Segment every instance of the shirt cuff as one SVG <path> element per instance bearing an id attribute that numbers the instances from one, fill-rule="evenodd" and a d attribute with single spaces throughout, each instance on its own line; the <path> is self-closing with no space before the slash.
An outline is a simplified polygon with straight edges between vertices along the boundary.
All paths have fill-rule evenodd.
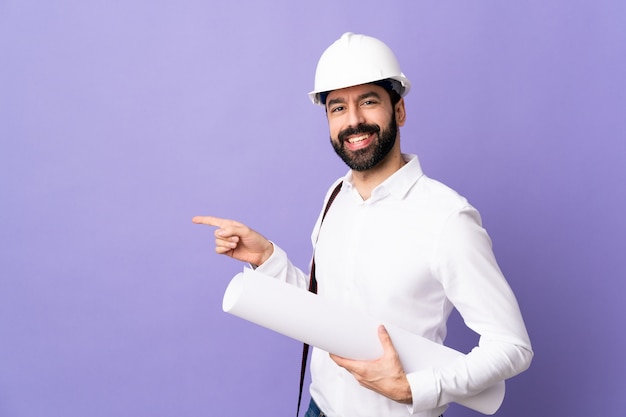
<path id="1" fill-rule="evenodd" d="M 410 414 L 414 414 L 423 411 L 437 408 L 440 395 L 440 390 L 437 383 L 432 369 L 425 369 L 420 371 L 407 374 L 412 396 L 412 404 L 407 405 Z"/>
<path id="2" fill-rule="evenodd" d="M 273 252 L 267 260 L 261 265 L 257 266 L 251 265 L 253 269 L 263 273 L 270 276 L 280 276 L 281 273 L 285 268 L 288 263 L 288 258 L 285 252 L 277 245 L 273 242 L 269 241 L 273 244 Z"/>

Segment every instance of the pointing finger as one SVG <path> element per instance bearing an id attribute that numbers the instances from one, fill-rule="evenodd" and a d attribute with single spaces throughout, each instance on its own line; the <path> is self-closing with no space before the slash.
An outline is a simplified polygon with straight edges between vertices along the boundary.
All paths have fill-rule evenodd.
<path id="1" fill-rule="evenodd" d="M 192 223 L 214 226 L 218 228 L 215 232 L 215 236 L 219 239 L 223 239 L 232 242 L 237 242 L 240 236 L 243 236 L 250 232 L 249 228 L 241 223 L 233 220 L 226 219 L 210 216 L 196 216 L 192 218 Z M 232 240 L 234 236 L 236 239 Z"/>
<path id="2" fill-rule="evenodd" d="M 192 222 L 196 224 L 201 224 L 205 225 L 214 226 L 221 228 L 233 225 L 237 225 L 240 223 L 230 220 L 216 217 L 212 216 L 196 216 L 192 218 Z"/>

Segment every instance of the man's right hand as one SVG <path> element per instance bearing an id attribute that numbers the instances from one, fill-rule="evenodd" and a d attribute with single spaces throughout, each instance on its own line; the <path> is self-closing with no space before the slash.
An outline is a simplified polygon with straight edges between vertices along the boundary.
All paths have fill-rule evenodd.
<path id="1" fill-rule="evenodd" d="M 215 237 L 215 249 L 216 253 L 226 255 L 238 260 L 258 266 L 262 264 L 270 257 L 274 250 L 273 245 L 270 241 L 260 234 L 252 229 L 241 223 L 231 220 L 208 216 L 196 216 L 192 218 L 192 223 L 216 226 Z"/>

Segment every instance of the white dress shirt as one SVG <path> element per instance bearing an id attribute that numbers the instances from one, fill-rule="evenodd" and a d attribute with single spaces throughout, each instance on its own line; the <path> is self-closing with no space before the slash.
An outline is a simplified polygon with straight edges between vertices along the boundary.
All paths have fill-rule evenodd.
<path id="1" fill-rule="evenodd" d="M 466 325 L 480 336 L 479 343 L 470 353 L 447 365 L 407 374 L 414 400 L 411 405 L 401 404 L 360 386 L 350 373 L 336 365 L 325 351 L 314 348 L 311 361 L 311 396 L 329 417 L 389 417 L 414 415 L 432 417 L 442 414 L 448 403 L 479 392 L 498 381 L 511 377 L 527 369 L 533 356 L 530 341 L 515 297 L 497 265 L 488 235 L 481 225 L 479 213 L 463 197 L 444 185 L 424 175 L 416 155 L 402 155 L 408 163 L 372 191 L 370 198 L 364 201 L 352 185 L 350 172 L 329 189 L 326 200 L 339 181 L 344 183 L 320 227 L 321 213 L 312 234 L 319 296 L 326 297 L 442 344 L 446 335 L 446 322 L 453 307 L 459 311 Z M 275 245 L 275 252 L 258 270 L 307 289 L 309 276 L 290 263 L 284 251 Z"/>

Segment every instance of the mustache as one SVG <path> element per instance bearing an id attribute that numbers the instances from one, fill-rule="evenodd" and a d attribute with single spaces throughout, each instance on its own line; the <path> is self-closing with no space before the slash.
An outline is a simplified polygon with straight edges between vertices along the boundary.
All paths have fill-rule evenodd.
<path id="1" fill-rule="evenodd" d="M 348 136 L 363 134 L 379 133 L 381 128 L 377 125 L 371 124 L 360 124 L 355 127 L 349 127 L 341 131 L 338 135 L 338 139 L 340 143 L 344 143 Z"/>

